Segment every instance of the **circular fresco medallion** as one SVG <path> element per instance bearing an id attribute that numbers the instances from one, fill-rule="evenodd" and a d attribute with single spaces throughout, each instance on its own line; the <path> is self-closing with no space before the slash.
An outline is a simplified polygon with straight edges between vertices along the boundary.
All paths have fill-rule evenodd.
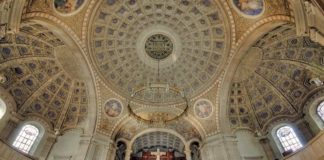
<path id="1" fill-rule="evenodd" d="M 213 112 L 213 108 L 212 104 L 209 100 L 205 99 L 200 99 L 196 101 L 194 105 L 194 111 L 197 117 L 201 118 L 205 119 L 203 118 L 208 118 L 212 113 Z"/>
<path id="2" fill-rule="evenodd" d="M 166 36 L 161 34 L 157 34 L 150 36 L 146 41 L 145 46 L 145 50 L 148 55 L 152 58 L 159 60 L 167 58 L 172 52 L 173 50 L 173 44 L 169 37 Z"/>
<path id="3" fill-rule="evenodd" d="M 85 2 L 85 0 L 54 0 L 54 6 L 55 10 L 61 14 L 66 15 L 68 15 L 74 13 L 82 7 Z"/>
<path id="4" fill-rule="evenodd" d="M 264 12 L 265 8 L 264 0 L 232 0 L 234 7 L 240 14 L 241 15 L 247 17 L 255 17 L 259 16 Z"/>
<path id="5" fill-rule="evenodd" d="M 104 108 L 104 110 L 106 114 L 110 117 L 118 117 L 121 113 L 123 108 L 122 104 L 119 100 L 115 99 L 110 99 L 105 103 Z"/>

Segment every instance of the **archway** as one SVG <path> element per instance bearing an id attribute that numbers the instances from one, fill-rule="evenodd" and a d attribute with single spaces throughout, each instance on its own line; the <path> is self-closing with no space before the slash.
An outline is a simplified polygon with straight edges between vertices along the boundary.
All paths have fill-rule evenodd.
<path id="1" fill-rule="evenodd" d="M 139 134 L 133 138 L 130 144 L 131 146 L 131 159 L 134 160 L 147 160 L 156 159 L 158 156 L 162 159 L 168 160 L 170 159 L 185 160 L 186 158 L 187 145 L 183 137 L 171 131 L 163 129 L 162 130 L 158 129 L 154 129 L 156 130 L 148 130 L 143 132 Z"/>

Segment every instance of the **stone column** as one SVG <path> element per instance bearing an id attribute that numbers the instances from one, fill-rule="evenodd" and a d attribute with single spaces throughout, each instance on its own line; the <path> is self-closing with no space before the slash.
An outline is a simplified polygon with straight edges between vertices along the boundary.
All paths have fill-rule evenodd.
<path id="1" fill-rule="evenodd" d="M 191 160 L 191 152 L 189 148 L 188 149 L 186 145 L 185 151 L 184 151 L 186 156 L 186 160 Z"/>
<path id="2" fill-rule="evenodd" d="M 270 142 L 268 138 L 264 137 L 265 138 L 261 138 L 259 139 L 261 146 L 262 144 L 263 150 L 264 150 L 266 155 L 269 160 L 275 159 L 276 157 L 272 148 L 270 144 Z"/>
<path id="3" fill-rule="evenodd" d="M 209 137 L 204 140 L 202 145 L 201 148 L 201 155 L 203 160 L 241 160 L 240 155 L 237 146 L 237 141 L 235 136 L 230 134 L 226 134 L 220 133 L 219 134 Z"/>
<path id="4" fill-rule="evenodd" d="M 107 159 L 108 160 L 115 160 L 116 152 L 116 146 L 113 141 L 110 141 L 109 147 L 107 153 L 107 157 L 106 155 Z"/>
<path id="5" fill-rule="evenodd" d="M 245 129 L 243 129 L 235 132 L 238 142 L 238 149 L 242 158 L 244 159 L 263 160 L 267 159 L 267 158 L 262 146 L 259 141 L 254 135 L 255 134 L 250 131 Z"/>
<path id="6" fill-rule="evenodd" d="M 91 136 L 89 135 L 81 135 L 81 139 L 79 143 L 79 147 L 78 152 L 79 153 L 75 154 L 75 158 L 73 159 L 78 160 L 85 160 L 88 153 L 88 150 L 90 146 Z"/>
<path id="7" fill-rule="evenodd" d="M 96 134 L 92 139 L 91 143 L 88 150 L 87 159 L 92 160 L 104 160 L 108 159 L 107 155 L 109 147 L 112 142 L 109 137 L 100 134 Z"/>
<path id="8" fill-rule="evenodd" d="M 56 136 L 54 135 L 49 135 L 46 140 L 44 146 L 43 146 L 40 154 L 40 158 L 38 159 L 43 160 L 49 159 L 48 158 L 49 154 L 52 148 L 56 141 Z"/>
<path id="9" fill-rule="evenodd" d="M 2 1 L 2 3 L 0 3 L 0 39 L 8 35 L 6 34 L 14 34 L 19 32 L 20 25 L 24 7 L 26 2 L 26 0 L 5 0 L 7 1 Z"/>
<path id="10" fill-rule="evenodd" d="M 10 118 L 0 134 L 0 138 L 5 141 L 10 141 L 12 137 L 11 135 L 15 134 L 14 132 L 20 122 L 20 118 L 17 117 L 19 116 L 15 113 L 11 113 Z"/>
<path id="11" fill-rule="evenodd" d="M 130 160 L 132 152 L 131 148 L 129 147 L 131 146 L 127 146 L 126 153 L 125 160 Z"/>
<path id="12" fill-rule="evenodd" d="M 288 6 L 292 9 L 295 20 L 296 28 L 296 32 L 298 36 L 309 36 L 311 40 L 312 40 L 321 44 L 324 45 L 324 35 L 323 37 L 324 31 L 324 17 L 322 13 L 320 8 L 312 3 L 311 1 L 299 0 L 288 0 L 290 6 Z"/>

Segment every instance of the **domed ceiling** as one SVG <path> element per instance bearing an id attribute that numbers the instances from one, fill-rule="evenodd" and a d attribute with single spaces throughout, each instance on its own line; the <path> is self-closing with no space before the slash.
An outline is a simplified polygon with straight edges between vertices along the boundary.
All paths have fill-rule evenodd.
<path id="1" fill-rule="evenodd" d="M 310 79 L 317 78 L 323 79 L 324 67 L 324 48 L 318 44 L 313 42 L 307 37 L 300 37 L 296 36 L 296 31 L 294 26 L 290 25 L 283 25 L 274 29 L 260 38 L 248 52 L 243 59 L 236 72 L 232 85 L 229 100 L 230 105 L 229 114 L 232 128 L 248 127 L 254 130 L 265 131 L 272 123 L 287 119 L 294 120 L 300 116 L 302 116 L 305 99 L 316 91 L 316 85 L 310 83 Z"/>
<path id="2" fill-rule="evenodd" d="M 85 82 L 73 78 L 63 68 L 56 58 L 56 48 L 65 46 L 64 42 L 54 35 L 54 33 L 42 25 L 31 22 L 24 22 L 21 27 L 19 34 L 12 35 L 0 40 L 0 72 L 5 78 L 4 82 L 0 83 L 0 87 L 4 88 L 7 92 L 11 94 L 15 101 L 17 106 L 16 110 L 24 119 L 33 117 L 37 117 L 47 122 L 52 129 L 57 129 L 61 131 L 77 127 L 87 117 L 88 109 L 88 97 Z"/>
<path id="3" fill-rule="evenodd" d="M 150 84 L 167 84 L 171 87 L 177 88 L 183 91 L 186 96 L 191 97 L 201 92 L 215 80 L 219 74 L 227 54 L 227 49 L 229 45 L 229 33 L 228 28 L 223 20 L 226 19 L 223 13 L 215 2 L 210 0 L 196 1 L 180 1 L 176 0 L 158 1 L 140 1 L 132 0 L 126 1 L 104 0 L 100 5 L 94 18 L 90 41 L 92 57 L 96 68 L 102 80 L 109 86 L 123 96 L 128 97 L 137 89 Z M 140 94 L 136 99 L 148 102 L 176 102 L 180 98 L 171 94 L 161 95 L 157 91 L 153 91 L 147 94 Z"/>

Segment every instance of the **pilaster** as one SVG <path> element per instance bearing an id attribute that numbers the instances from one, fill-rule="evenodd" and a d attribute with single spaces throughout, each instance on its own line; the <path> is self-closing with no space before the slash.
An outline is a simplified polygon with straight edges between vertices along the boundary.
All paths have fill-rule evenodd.
<path id="1" fill-rule="evenodd" d="M 91 136 L 89 135 L 81 135 L 81 141 L 80 139 L 79 145 L 78 154 L 76 154 L 74 159 L 77 160 L 82 160 L 86 159 L 88 152 L 89 146 L 90 148 Z"/>
<path id="2" fill-rule="evenodd" d="M 234 135 L 221 133 L 216 135 L 206 138 L 203 143 L 201 147 L 202 159 L 205 160 L 240 160 L 240 155 L 237 146 L 237 141 L 235 136 Z"/>

